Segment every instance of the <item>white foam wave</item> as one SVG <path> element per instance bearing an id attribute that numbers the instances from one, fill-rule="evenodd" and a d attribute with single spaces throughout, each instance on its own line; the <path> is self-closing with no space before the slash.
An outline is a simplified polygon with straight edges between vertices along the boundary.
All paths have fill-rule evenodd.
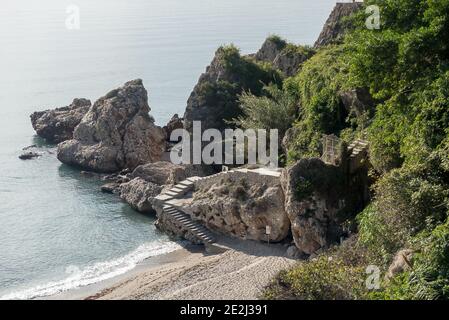
<path id="1" fill-rule="evenodd" d="M 131 270 L 146 259 L 152 257 L 172 252 L 181 248 L 181 245 L 173 242 L 164 242 L 158 241 L 139 246 L 136 250 L 127 255 L 114 260 L 98 263 L 80 270 L 75 266 L 68 266 L 67 271 L 71 275 L 63 280 L 51 282 L 28 289 L 15 292 L 1 296 L 0 300 L 24 300 L 54 295 L 68 290 L 83 287 L 119 276 Z"/>

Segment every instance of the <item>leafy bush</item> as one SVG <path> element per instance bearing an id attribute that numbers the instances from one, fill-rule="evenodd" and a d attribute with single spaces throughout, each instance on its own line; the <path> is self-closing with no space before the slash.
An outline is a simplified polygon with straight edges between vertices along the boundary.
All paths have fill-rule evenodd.
<path id="1" fill-rule="evenodd" d="M 314 260 L 302 263 L 290 270 L 281 272 L 278 277 L 276 282 L 271 285 L 267 290 L 265 294 L 265 298 L 272 299 L 287 299 L 310 300 L 343 300 L 356 299 L 363 290 L 364 270 L 357 268 L 350 268 L 340 260 L 329 257 L 322 256 Z"/>
<path id="2" fill-rule="evenodd" d="M 365 285 L 366 276 L 365 272 L 366 266 L 370 264 L 365 255 L 363 248 L 357 245 L 357 238 L 350 238 L 340 246 L 332 248 L 328 252 L 308 261 L 300 262 L 294 267 L 289 270 L 282 271 L 268 287 L 264 290 L 264 298 L 271 299 L 326 300 L 335 300 L 366 299 L 368 292 Z"/>
<path id="3" fill-rule="evenodd" d="M 297 129 L 298 133 L 294 140 L 289 147 L 289 161 L 292 162 L 300 158 L 315 156 L 319 155 L 321 148 L 321 140 L 322 134 L 338 133 L 347 126 L 346 121 L 347 113 L 340 101 L 338 94 L 341 90 L 347 88 L 347 66 L 345 62 L 345 49 L 342 47 L 330 47 L 320 51 L 310 59 L 304 63 L 301 70 L 297 76 L 286 80 L 284 84 L 284 89 L 291 95 L 296 97 L 300 102 L 300 116 L 298 121 L 294 125 Z"/>
<path id="4" fill-rule="evenodd" d="M 276 86 L 272 85 L 264 88 L 264 96 L 258 97 L 248 92 L 244 92 L 239 99 L 240 107 L 243 113 L 243 115 L 233 121 L 236 126 L 245 129 L 279 129 L 279 136 L 282 138 L 289 127 L 290 127 L 294 120 L 294 114 L 296 109 L 297 103 L 296 99 L 283 91 Z"/>

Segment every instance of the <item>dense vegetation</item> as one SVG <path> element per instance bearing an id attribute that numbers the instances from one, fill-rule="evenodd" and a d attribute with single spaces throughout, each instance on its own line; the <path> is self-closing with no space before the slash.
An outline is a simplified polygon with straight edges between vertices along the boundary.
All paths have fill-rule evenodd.
<path id="1" fill-rule="evenodd" d="M 376 182 L 373 191 L 373 201 L 354 221 L 358 226 L 358 233 L 343 245 L 281 274 L 267 291 L 266 296 L 270 298 L 328 299 L 449 299 L 449 17 L 449 0 L 368 0 L 365 5 L 376 4 L 381 8 L 381 30 L 368 30 L 364 24 L 366 17 L 364 10 L 349 19 L 351 28 L 342 42 L 322 48 L 302 66 L 298 74 L 284 81 L 282 90 L 273 90 L 261 97 L 244 94 L 240 100 L 244 115 L 239 121 L 241 126 L 279 127 L 283 133 L 289 126 L 295 130 L 287 145 L 287 158 L 290 163 L 305 157 L 318 156 L 321 151 L 320 139 L 323 134 L 335 134 L 348 143 L 358 136 L 370 141 L 370 157 Z M 377 265 L 384 276 L 397 251 L 405 248 L 414 250 L 413 267 L 391 279 L 383 280 L 380 290 L 367 290 L 365 270 L 368 265 Z M 376 108 L 353 112 L 345 108 L 341 100 L 341 92 L 362 87 L 370 92 Z M 280 119 L 280 115 L 289 121 L 288 127 Z"/>

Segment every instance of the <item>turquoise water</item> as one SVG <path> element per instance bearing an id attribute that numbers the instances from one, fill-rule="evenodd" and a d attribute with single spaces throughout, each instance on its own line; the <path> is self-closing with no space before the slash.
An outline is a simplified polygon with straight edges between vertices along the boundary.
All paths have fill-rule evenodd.
<path id="1" fill-rule="evenodd" d="M 255 52 L 269 34 L 276 33 L 296 43 L 313 44 L 335 2 L 331 0 L 244 0 L 69 0 L 2 0 L 0 4 L 0 288 L 0 298 L 33 298 L 92 283 L 127 271 L 145 258 L 176 249 L 176 245 L 154 229 L 154 217 L 137 214 L 114 196 L 102 194 L 99 190 L 100 182 L 94 178 L 82 177 L 78 171 L 60 164 L 55 157 L 55 149 L 34 136 L 29 120 L 29 114 L 37 110 L 67 105 L 76 97 L 95 99 L 131 79 L 142 78 L 149 93 L 151 112 L 159 124 L 163 124 L 175 113 L 182 114 L 188 97 L 198 78 L 212 58 L 217 47 L 223 44 L 234 43 L 245 53 Z M 69 30 L 65 28 L 66 8 L 70 4 L 76 4 L 80 9 L 80 30 Z M 17 159 L 22 148 L 37 143 L 44 155 L 36 160 L 23 162 Z"/>

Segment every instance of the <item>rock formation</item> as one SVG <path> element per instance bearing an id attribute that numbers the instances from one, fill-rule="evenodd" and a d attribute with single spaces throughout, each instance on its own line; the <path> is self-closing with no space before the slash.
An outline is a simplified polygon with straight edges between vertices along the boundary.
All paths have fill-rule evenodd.
<path id="1" fill-rule="evenodd" d="M 284 195 L 278 178 L 270 180 L 258 181 L 251 180 L 248 173 L 235 176 L 230 175 L 219 180 L 210 182 L 206 180 L 204 185 L 195 191 L 192 201 L 183 205 L 183 210 L 188 213 L 196 220 L 202 221 L 208 228 L 221 233 L 247 240 L 267 241 L 266 227 L 271 226 L 270 241 L 276 242 L 284 240 L 289 233 L 290 223 L 284 208 Z"/>
<path id="2" fill-rule="evenodd" d="M 199 80 L 188 100 L 184 118 L 184 127 L 187 131 L 192 132 L 193 121 L 201 121 L 202 128 L 203 130 L 211 128 L 222 130 L 230 126 L 227 121 L 238 117 L 241 113 L 237 100 L 239 95 L 242 91 L 249 90 L 255 95 L 260 94 L 264 85 L 272 82 L 276 82 L 280 80 L 280 76 L 274 69 L 270 70 L 261 67 L 254 58 L 240 55 L 238 49 L 232 47 L 223 47 L 218 49 L 212 62 L 207 68 L 205 73 L 201 75 Z"/>
<path id="3" fill-rule="evenodd" d="M 136 210 L 143 213 L 148 213 L 153 212 L 153 199 L 160 193 L 163 188 L 162 186 L 146 181 L 141 178 L 136 178 L 128 182 L 120 185 L 119 189 L 120 197 L 129 204 Z"/>
<path id="4" fill-rule="evenodd" d="M 355 2 L 353 3 L 337 3 L 325 24 L 319 37 L 314 46 L 316 48 L 322 47 L 339 41 L 342 39 L 348 27 L 343 20 L 343 18 L 347 17 L 356 12 L 364 5 L 360 2 Z"/>
<path id="5" fill-rule="evenodd" d="M 364 88 L 359 88 L 351 90 L 345 91 L 340 93 L 339 96 L 348 113 L 353 115 L 357 117 L 362 117 L 365 113 L 370 118 L 372 117 L 374 112 L 375 102 L 370 93 L 368 89 Z"/>
<path id="6" fill-rule="evenodd" d="M 119 175 L 112 184 L 117 186 L 113 191 L 117 191 L 122 199 L 137 211 L 144 213 L 153 212 L 153 198 L 158 195 L 165 187 L 173 185 L 190 177 L 195 176 L 205 176 L 212 173 L 211 168 L 203 166 L 185 165 L 176 165 L 169 162 L 161 161 L 160 162 L 150 163 L 138 166 L 133 172 L 126 175 L 125 179 Z"/>
<path id="7" fill-rule="evenodd" d="M 314 51 L 308 48 L 289 44 L 278 37 L 272 36 L 265 41 L 260 50 L 256 53 L 255 58 L 260 61 L 264 61 L 272 63 L 274 67 L 275 67 L 284 73 L 288 77 L 296 75 L 301 65 L 313 55 Z"/>
<path id="8" fill-rule="evenodd" d="M 81 167 L 86 170 L 98 172 L 115 172 L 125 168 L 133 169 L 142 164 L 160 160 L 166 144 L 163 130 L 155 125 L 149 114 L 150 109 L 147 100 L 147 92 L 144 87 L 141 80 L 134 80 L 100 98 L 90 109 L 76 128 L 73 135 L 73 139 L 62 143 L 58 147 L 58 159 L 64 163 Z"/>
<path id="9" fill-rule="evenodd" d="M 170 142 L 170 138 L 173 131 L 179 129 L 183 129 L 184 126 L 182 117 L 181 119 L 178 114 L 175 114 L 170 120 L 167 124 L 167 125 L 163 127 L 164 132 L 166 136 L 166 140 Z M 178 141 L 173 141 L 176 142 L 180 142 Z"/>
<path id="10" fill-rule="evenodd" d="M 295 243 L 299 250 L 303 253 L 309 255 L 339 240 L 343 232 L 340 224 L 344 218 L 339 214 L 345 207 L 345 184 L 339 168 L 325 164 L 319 159 L 302 159 L 294 165 L 283 172 L 281 179 L 285 197 L 285 209 L 291 222 L 291 229 Z"/>
<path id="11" fill-rule="evenodd" d="M 59 143 L 73 138 L 73 133 L 75 128 L 80 122 L 91 106 L 91 102 L 86 99 L 74 99 L 72 103 L 66 107 L 34 113 L 30 116 L 33 128 L 34 128 L 37 134 L 51 143 Z"/>
<path id="12" fill-rule="evenodd" d="M 392 263 L 391 264 L 385 277 L 387 280 L 391 280 L 393 278 L 397 275 L 412 269 L 413 265 L 413 260 L 415 253 L 413 250 L 407 249 L 403 249 L 398 252 L 393 259 Z"/>

